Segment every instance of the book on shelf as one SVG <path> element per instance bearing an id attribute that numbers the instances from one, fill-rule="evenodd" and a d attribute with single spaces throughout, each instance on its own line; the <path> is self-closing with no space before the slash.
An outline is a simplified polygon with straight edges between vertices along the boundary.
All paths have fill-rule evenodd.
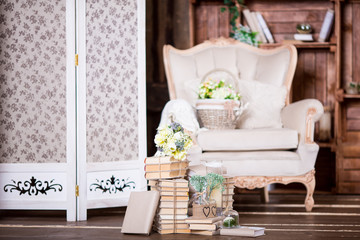
<path id="1" fill-rule="evenodd" d="M 180 202 L 178 201 L 174 203 L 173 201 L 160 201 L 159 209 L 160 208 L 187 208 L 188 206 L 188 202 L 186 201 L 180 201 Z"/>
<path id="2" fill-rule="evenodd" d="M 208 224 L 192 223 L 188 227 L 192 230 L 207 230 L 214 231 L 220 228 L 221 224 L 221 221 L 219 221 L 214 223 Z"/>
<path id="3" fill-rule="evenodd" d="M 145 178 L 148 179 L 154 179 L 171 178 L 181 177 L 185 176 L 186 172 L 186 169 L 180 169 L 176 170 L 167 171 L 153 172 L 145 172 Z"/>
<path id="4" fill-rule="evenodd" d="M 221 216 L 217 216 L 219 217 L 209 218 L 198 218 L 190 217 L 185 219 L 185 222 L 189 224 L 212 224 L 216 222 L 220 221 L 224 218 Z"/>
<path id="5" fill-rule="evenodd" d="M 220 233 L 220 229 L 212 231 L 202 230 L 191 230 L 191 234 L 201 235 L 212 236 L 219 235 Z"/>
<path id="6" fill-rule="evenodd" d="M 326 14 L 320 31 L 318 39 L 319 42 L 323 42 L 327 41 L 330 34 L 334 19 L 334 10 L 330 9 L 329 8 Z"/>
<path id="7" fill-rule="evenodd" d="M 257 32 L 257 30 L 255 24 L 251 15 L 251 12 L 247 9 L 245 9 L 242 11 L 248 26 L 252 32 Z"/>
<path id="8" fill-rule="evenodd" d="M 303 42 L 303 41 L 291 39 L 284 39 L 283 41 L 282 39 L 282 44 L 302 44 Z"/>
<path id="9" fill-rule="evenodd" d="M 186 168 L 187 168 L 189 164 L 189 162 L 187 161 L 182 161 L 180 162 L 176 162 L 161 164 L 155 163 L 157 164 L 146 164 L 145 167 L 144 166 L 146 172 L 166 171 L 181 169 Z"/>
<path id="10" fill-rule="evenodd" d="M 182 215 L 187 214 L 188 210 L 187 208 L 160 208 L 159 213 L 157 214 L 164 215 L 171 214 Z"/>
<path id="11" fill-rule="evenodd" d="M 250 227 L 242 226 L 238 228 L 234 228 L 228 229 L 224 228 L 220 230 L 220 235 L 235 236 L 242 236 L 251 237 L 255 237 L 259 236 L 264 235 L 265 231 L 265 228 L 259 227 Z"/>
<path id="12" fill-rule="evenodd" d="M 257 31 L 255 32 L 258 32 L 259 39 L 260 39 L 262 43 L 266 43 L 268 42 L 263 31 L 262 27 L 261 27 L 259 22 L 257 16 L 256 12 L 251 12 L 251 15 L 252 17 Z"/>
<path id="13" fill-rule="evenodd" d="M 188 201 L 189 199 L 189 197 L 187 196 L 161 196 L 160 201 Z"/>
<path id="14" fill-rule="evenodd" d="M 256 16 L 260 26 L 261 27 L 266 38 L 269 43 L 274 43 L 274 40 L 272 35 L 266 23 L 264 18 L 263 17 L 260 12 L 256 12 Z"/>
<path id="15" fill-rule="evenodd" d="M 294 40 L 305 41 L 313 41 L 313 37 L 312 34 L 294 34 Z"/>

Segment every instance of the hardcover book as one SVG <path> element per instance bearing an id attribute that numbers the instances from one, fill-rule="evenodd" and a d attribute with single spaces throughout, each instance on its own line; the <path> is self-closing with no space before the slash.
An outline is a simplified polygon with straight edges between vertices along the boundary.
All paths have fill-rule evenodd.
<path id="1" fill-rule="evenodd" d="M 189 197 L 187 196 L 161 196 L 160 200 L 163 201 L 188 201 L 189 199 Z"/>
<path id="2" fill-rule="evenodd" d="M 175 229 L 173 228 L 180 229 L 188 229 L 188 224 L 184 223 L 169 223 L 165 224 L 157 223 L 155 225 L 157 229 L 167 230 L 168 229 Z"/>
<path id="3" fill-rule="evenodd" d="M 152 156 L 154 157 L 147 157 L 144 162 L 146 164 L 160 164 L 175 163 L 180 161 L 175 159 L 176 158 L 165 156 L 167 157 L 158 157 Z"/>
<path id="4" fill-rule="evenodd" d="M 189 228 L 193 230 L 207 230 L 214 231 L 220 228 L 221 225 L 221 221 L 216 222 L 211 224 L 204 224 L 194 223 L 190 224 Z"/>
<path id="5" fill-rule="evenodd" d="M 188 191 L 163 191 L 160 190 L 160 195 L 163 196 L 187 196 L 189 195 Z"/>
<path id="6" fill-rule="evenodd" d="M 189 229 L 156 229 L 159 234 L 165 234 L 180 233 L 191 233 L 191 230 Z"/>
<path id="7" fill-rule="evenodd" d="M 190 217 L 186 219 L 185 220 L 186 223 L 191 224 L 212 224 L 216 222 L 220 221 L 224 218 L 221 216 L 217 216 L 219 217 L 209 218 L 198 218 Z"/>
<path id="8" fill-rule="evenodd" d="M 256 30 L 257 28 L 258 36 L 259 36 L 262 43 L 266 43 L 268 42 L 266 38 L 262 28 L 258 20 L 256 12 L 251 12 L 251 15 L 255 24 Z"/>
<path id="9" fill-rule="evenodd" d="M 182 215 L 187 214 L 188 210 L 187 208 L 162 208 L 159 210 L 159 214 L 162 215 L 171 214 Z"/>
<path id="10" fill-rule="evenodd" d="M 189 185 L 188 181 L 184 179 L 177 179 L 173 180 L 163 180 L 159 181 L 159 186 L 162 187 L 177 187 L 175 188 L 182 187 L 188 187 Z"/>
<path id="11" fill-rule="evenodd" d="M 320 31 L 318 40 L 319 42 L 323 42 L 327 41 L 328 37 L 329 37 L 331 29 L 333 24 L 334 18 L 334 10 L 330 9 L 329 9 L 326 14 Z"/>
<path id="12" fill-rule="evenodd" d="M 162 208 L 186 208 L 188 207 L 188 203 L 187 201 L 183 201 L 179 202 L 179 201 L 175 203 L 172 201 L 160 201 L 160 203 L 159 207 Z"/>
<path id="13" fill-rule="evenodd" d="M 246 227 L 245 226 L 238 228 L 226 229 L 224 228 L 220 230 L 220 235 L 237 236 L 255 237 L 259 236 L 264 235 L 265 228 L 259 227 Z"/>
<path id="14" fill-rule="evenodd" d="M 145 171 L 148 172 L 165 171 L 175 170 L 180 169 L 187 168 L 189 164 L 188 161 L 183 161 L 181 162 L 176 162 L 161 164 L 146 164 L 145 167 Z"/>
<path id="15" fill-rule="evenodd" d="M 191 234 L 202 235 L 210 236 L 219 235 L 220 233 L 220 229 L 214 231 L 198 230 L 191 230 Z"/>
<path id="16" fill-rule="evenodd" d="M 160 196 L 159 192 L 153 191 L 143 192 L 131 192 L 123 223 L 121 233 L 142 234 L 150 234 L 151 229 L 154 218 L 159 201 Z"/>
<path id="17" fill-rule="evenodd" d="M 256 16 L 261 27 L 263 31 L 265 36 L 269 43 L 274 43 L 274 40 L 272 35 L 263 17 L 260 12 L 256 12 Z"/>
<path id="18" fill-rule="evenodd" d="M 181 177 L 185 176 L 186 170 L 187 169 L 179 169 L 177 170 L 166 171 L 154 172 L 146 172 L 145 174 L 145 178 L 148 179 L 154 179 L 171 178 Z"/>

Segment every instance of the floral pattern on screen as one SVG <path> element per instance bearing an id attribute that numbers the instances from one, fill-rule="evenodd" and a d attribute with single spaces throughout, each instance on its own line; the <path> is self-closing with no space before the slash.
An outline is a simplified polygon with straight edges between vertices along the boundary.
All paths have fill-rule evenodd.
<path id="1" fill-rule="evenodd" d="M 60 0 L 22 0 L 18 1 L 10 0 L 1 0 L 0 5 L 0 106 L 0 163 L 33 163 L 66 162 L 66 25 L 66 1 Z"/>
<path id="2" fill-rule="evenodd" d="M 138 156 L 138 117 L 137 94 L 138 90 L 137 85 L 137 6 L 135 0 L 118 0 L 114 1 L 100 0 L 88 0 L 86 17 L 87 27 L 87 107 L 87 162 L 105 162 L 116 161 L 137 160 Z"/>

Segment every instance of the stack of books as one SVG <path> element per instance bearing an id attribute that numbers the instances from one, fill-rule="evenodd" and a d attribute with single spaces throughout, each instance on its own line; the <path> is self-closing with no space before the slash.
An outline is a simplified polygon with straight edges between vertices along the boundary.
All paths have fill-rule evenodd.
<path id="1" fill-rule="evenodd" d="M 169 179 L 173 178 L 184 177 L 186 173 L 187 168 L 189 164 L 188 161 L 181 161 L 177 160 L 172 157 L 149 157 L 145 159 L 145 178 L 149 180 L 154 179 Z"/>
<path id="2" fill-rule="evenodd" d="M 220 230 L 221 224 L 223 217 L 219 216 L 220 217 L 208 218 L 197 218 L 191 217 L 184 220 L 188 224 L 191 231 L 191 234 L 203 235 L 207 235 L 211 236 L 220 234 Z"/>
<path id="3" fill-rule="evenodd" d="M 230 207 L 232 208 L 233 206 L 233 202 L 234 202 L 233 198 L 234 192 L 234 182 L 233 178 L 224 176 L 224 181 L 223 186 L 224 184 L 224 190 L 222 194 L 222 208 L 225 209 L 229 206 Z"/>
<path id="4" fill-rule="evenodd" d="M 190 230 L 188 226 L 185 222 L 185 219 L 188 218 L 187 211 L 188 211 L 189 193 L 188 181 L 184 179 L 176 179 L 172 180 L 153 180 L 149 181 L 149 185 L 152 191 L 160 191 L 160 203 L 155 217 L 153 229 L 161 234 L 182 233 L 190 233 Z"/>

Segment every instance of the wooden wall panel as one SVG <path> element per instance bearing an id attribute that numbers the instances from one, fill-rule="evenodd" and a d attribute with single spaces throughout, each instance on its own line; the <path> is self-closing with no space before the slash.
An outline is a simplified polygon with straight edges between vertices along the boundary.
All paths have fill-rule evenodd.
<path id="1" fill-rule="evenodd" d="M 360 44 L 359 46 L 360 40 L 360 25 L 358 22 L 360 15 L 360 3 L 354 3 L 353 6 L 353 16 L 356 16 L 356 20 L 358 21 L 353 21 L 353 46 L 352 44 L 353 49 L 352 54 L 353 52 L 353 81 L 359 83 L 360 81 Z"/>
<path id="2" fill-rule="evenodd" d="M 352 35 L 352 25 L 353 17 L 352 4 L 347 4 L 343 7 L 342 34 L 342 42 L 343 42 L 341 51 L 342 53 L 342 67 L 341 65 L 342 73 L 342 86 L 344 86 L 346 82 L 347 83 L 352 81 L 353 72 L 352 55 L 353 42 Z"/>
<path id="3" fill-rule="evenodd" d="M 229 37 L 230 26 L 229 25 L 229 15 L 228 11 L 221 13 L 220 9 L 224 6 L 222 1 L 199 1 L 199 3 L 195 5 L 195 31 L 194 33 L 195 37 L 195 41 L 194 45 L 201 43 L 206 40 L 209 39 L 223 37 Z"/>
<path id="4" fill-rule="evenodd" d="M 360 170 L 360 158 L 347 158 L 349 159 L 344 159 L 343 164 L 343 168 L 346 169 L 353 169 Z"/>

